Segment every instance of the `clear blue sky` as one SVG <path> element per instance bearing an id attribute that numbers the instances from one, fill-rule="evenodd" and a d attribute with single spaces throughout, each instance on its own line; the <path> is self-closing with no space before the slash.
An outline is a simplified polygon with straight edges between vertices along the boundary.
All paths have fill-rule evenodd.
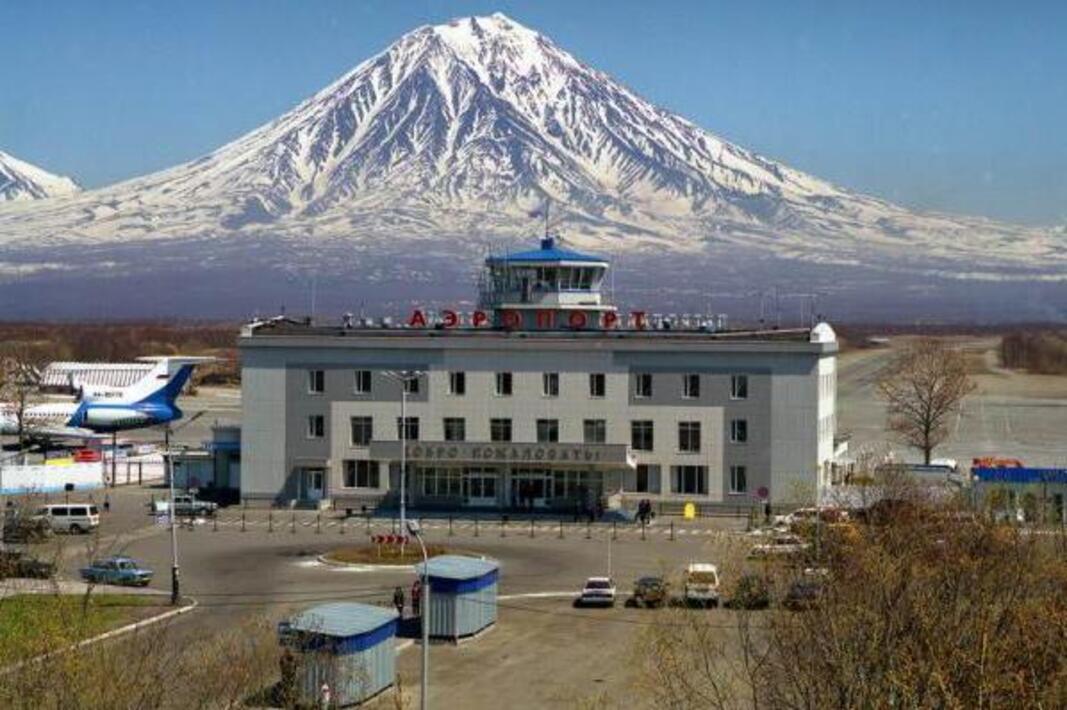
<path id="1" fill-rule="evenodd" d="M 656 0 L 487 2 L 302 0 L 141 2 L 7 2 L 0 3 L 0 149 L 95 187 L 192 159 L 271 119 L 418 25 L 499 10 L 547 35 L 582 60 L 609 73 L 640 94 L 737 143 L 843 185 L 916 207 L 979 214 L 1029 223 L 1067 224 L 1067 2 L 951 0 L 699 2 Z"/>

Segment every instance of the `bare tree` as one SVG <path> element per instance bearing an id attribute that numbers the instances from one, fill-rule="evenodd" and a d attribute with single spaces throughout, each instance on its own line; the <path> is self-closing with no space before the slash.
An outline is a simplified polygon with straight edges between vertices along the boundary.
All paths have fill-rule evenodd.
<path id="1" fill-rule="evenodd" d="M 32 431 L 32 424 L 27 417 L 27 412 L 39 398 L 39 387 L 42 373 L 50 361 L 48 346 L 23 343 L 10 343 L 0 347 L 0 401 L 8 407 L 8 415 L 14 418 L 17 428 L 17 437 L 20 451 L 25 450 L 27 441 Z"/>
<path id="2" fill-rule="evenodd" d="M 929 465 L 933 450 L 947 439 L 951 415 L 958 412 L 963 398 L 973 391 L 975 386 L 968 374 L 964 355 L 935 339 L 922 339 L 906 347 L 879 374 L 877 389 L 880 395 L 887 403 L 887 426 L 907 445 L 922 451 L 925 463 Z"/>

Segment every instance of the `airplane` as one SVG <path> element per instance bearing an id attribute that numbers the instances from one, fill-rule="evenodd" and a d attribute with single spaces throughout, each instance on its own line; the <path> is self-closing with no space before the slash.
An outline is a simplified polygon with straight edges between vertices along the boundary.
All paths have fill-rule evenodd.
<path id="1" fill-rule="evenodd" d="M 27 407 L 23 413 L 24 433 L 32 437 L 91 437 L 170 423 L 181 418 L 184 414 L 175 402 L 197 364 L 214 361 L 212 357 L 165 357 L 138 358 L 156 363 L 144 378 L 128 387 L 114 387 L 85 385 L 72 381 L 77 397 L 75 402 L 52 402 Z M 18 407 L 9 403 L 0 403 L 0 435 L 18 435 Z"/>

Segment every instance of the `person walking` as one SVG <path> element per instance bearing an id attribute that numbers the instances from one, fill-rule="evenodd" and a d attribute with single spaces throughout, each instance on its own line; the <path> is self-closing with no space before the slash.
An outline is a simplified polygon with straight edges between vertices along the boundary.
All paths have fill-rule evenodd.
<path id="1" fill-rule="evenodd" d="M 393 603 L 401 619 L 405 618 L 404 617 L 405 597 L 404 592 L 401 586 L 396 586 L 393 597 Z"/>
<path id="2" fill-rule="evenodd" d="M 412 585 L 411 596 L 413 615 L 417 617 L 421 616 L 421 601 L 422 583 L 420 579 L 416 579 Z"/>
<path id="3" fill-rule="evenodd" d="M 105 492 L 105 497 L 103 503 L 103 510 L 105 514 L 110 513 L 110 502 L 109 495 Z"/>

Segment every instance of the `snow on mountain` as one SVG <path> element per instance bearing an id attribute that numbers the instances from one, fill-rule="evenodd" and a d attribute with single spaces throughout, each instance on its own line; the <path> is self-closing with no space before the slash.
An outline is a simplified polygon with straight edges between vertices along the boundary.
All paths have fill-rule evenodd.
<path id="1" fill-rule="evenodd" d="M 81 189 L 75 181 L 70 178 L 53 174 L 31 164 L 0 151 L 0 203 L 19 201 L 32 201 L 52 197 L 68 196 L 77 192 Z"/>
<path id="2" fill-rule="evenodd" d="M 578 248 L 698 254 L 720 247 L 752 248 L 786 259 L 936 274 L 948 277 L 1066 279 L 1064 236 L 1049 230 L 1011 226 L 983 219 L 918 213 L 832 185 L 723 140 L 678 115 L 650 104 L 605 74 L 587 66 L 542 35 L 496 13 L 416 29 L 279 118 L 191 163 L 63 200 L 0 210 L 0 243 L 11 246 L 102 245 L 185 238 L 207 239 L 199 249 L 228 240 L 268 236 L 300 243 L 341 243 L 397 247 L 402 244 L 441 245 L 445 238 L 470 245 L 484 238 L 528 235 L 537 228 L 529 214 L 549 198 L 561 232 Z"/>

